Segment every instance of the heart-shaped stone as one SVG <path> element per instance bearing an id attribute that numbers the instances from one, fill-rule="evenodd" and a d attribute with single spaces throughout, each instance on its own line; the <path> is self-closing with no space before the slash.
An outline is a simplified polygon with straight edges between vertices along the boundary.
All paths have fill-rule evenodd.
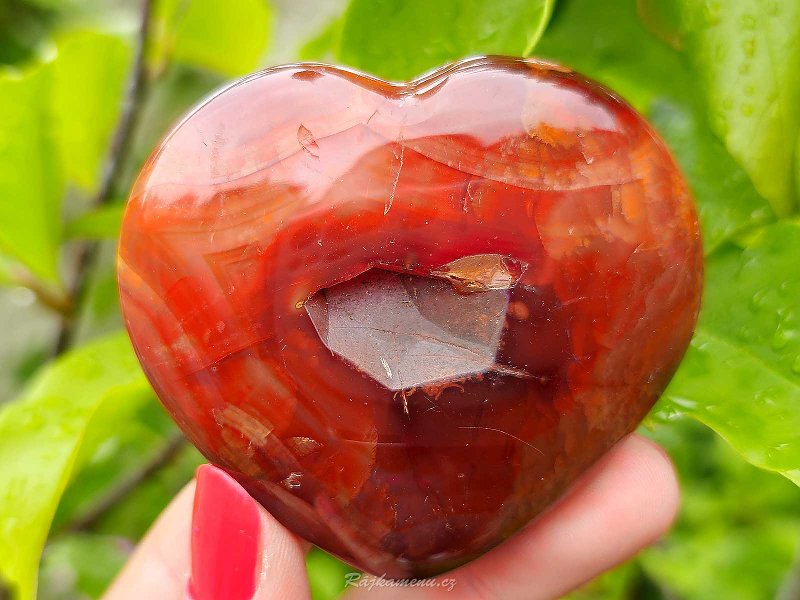
<path id="1" fill-rule="evenodd" d="M 306 63 L 270 69 L 237 82 L 202 104 L 173 130 L 147 162 L 133 190 L 123 224 L 119 265 L 121 299 L 132 342 L 154 389 L 190 440 L 212 461 L 228 470 L 287 527 L 364 570 L 396 577 L 434 575 L 480 555 L 537 516 L 616 441 L 635 428 L 667 384 L 689 342 L 698 311 L 702 281 L 702 254 L 696 216 L 686 185 L 661 140 L 634 110 L 603 88 L 563 68 L 527 59 L 482 58 L 464 61 L 405 85 L 392 84 L 334 67 Z"/>

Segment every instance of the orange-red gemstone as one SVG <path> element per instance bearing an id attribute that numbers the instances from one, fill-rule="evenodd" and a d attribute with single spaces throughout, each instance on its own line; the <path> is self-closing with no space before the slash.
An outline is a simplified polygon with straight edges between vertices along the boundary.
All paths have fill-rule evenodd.
<path id="1" fill-rule="evenodd" d="M 605 89 L 563 68 L 529 60 L 486 58 L 461 62 L 408 84 L 395 85 L 333 67 L 303 64 L 271 69 L 237 82 L 186 116 L 151 156 L 131 193 L 120 246 L 119 275 L 122 306 L 135 349 L 159 397 L 192 442 L 211 460 L 229 471 L 284 524 L 306 538 L 366 570 L 395 577 L 437 574 L 482 554 L 538 515 L 608 448 L 637 425 L 667 384 L 691 337 L 701 295 L 702 255 L 696 216 L 686 184 L 660 139 L 633 109 Z"/>

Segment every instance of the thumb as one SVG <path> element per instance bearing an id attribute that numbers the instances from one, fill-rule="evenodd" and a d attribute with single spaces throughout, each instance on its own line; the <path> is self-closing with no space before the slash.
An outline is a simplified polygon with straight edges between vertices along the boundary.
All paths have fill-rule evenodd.
<path id="1" fill-rule="evenodd" d="M 104 598 L 108 600 L 128 600 L 146 598 L 150 600 L 231 600 L 305 599 L 309 597 L 303 549 L 298 539 L 281 525 L 262 507 L 229 475 L 219 468 L 204 464 L 198 469 L 196 481 L 183 490 L 158 519 Z"/>

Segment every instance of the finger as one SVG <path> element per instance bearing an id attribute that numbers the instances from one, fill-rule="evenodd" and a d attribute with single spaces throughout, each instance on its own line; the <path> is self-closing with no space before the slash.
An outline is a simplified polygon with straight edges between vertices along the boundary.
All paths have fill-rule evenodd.
<path id="1" fill-rule="evenodd" d="M 678 508 L 679 496 L 674 470 L 666 453 L 651 441 L 636 435 L 626 438 L 608 452 L 573 488 L 562 500 L 528 527 L 481 558 L 438 578 L 440 582 L 453 581 L 459 598 L 480 600 L 501 599 L 549 600 L 560 597 L 601 573 L 626 560 L 661 536 L 673 522 Z M 441 600 L 454 597 L 448 591 L 448 584 L 435 588 L 380 588 L 381 595 L 371 594 L 370 598 L 420 599 Z M 366 589 L 355 588 L 347 600 L 361 598 Z"/>
<path id="2" fill-rule="evenodd" d="M 109 590 L 104 600 L 122 600 L 146 598 L 150 600 L 237 600 L 306 599 L 309 595 L 303 548 L 296 537 L 284 528 L 231 477 L 221 469 L 204 464 L 198 470 L 196 484 L 187 487 L 166 510 L 143 541 L 129 563 Z"/>

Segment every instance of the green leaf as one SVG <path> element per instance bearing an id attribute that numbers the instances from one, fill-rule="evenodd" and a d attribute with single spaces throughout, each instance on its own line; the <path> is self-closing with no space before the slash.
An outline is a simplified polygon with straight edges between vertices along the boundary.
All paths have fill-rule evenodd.
<path id="1" fill-rule="evenodd" d="M 800 254 L 800 222 L 786 221 L 765 228 L 752 235 L 740 247 L 732 244 L 720 249 L 707 263 L 705 303 L 698 329 L 689 351 L 659 406 L 663 415 L 674 411 L 686 413 L 714 429 L 750 462 L 762 468 L 779 472 L 800 485 L 800 408 L 797 401 L 800 396 L 800 272 L 797 268 L 797 258 Z"/>
<path id="2" fill-rule="evenodd" d="M 72 33 L 59 42 L 57 58 L 52 62 L 53 86 L 51 93 L 54 121 L 64 172 L 69 181 L 76 183 L 85 190 L 92 191 L 96 188 L 100 177 L 102 163 L 106 155 L 111 135 L 121 110 L 127 77 L 132 56 L 130 45 L 123 38 L 94 32 Z"/>
<path id="3" fill-rule="evenodd" d="M 156 42 L 151 60 L 158 66 L 172 60 L 218 72 L 227 76 L 237 76 L 250 72 L 256 68 L 265 52 L 272 24 L 272 12 L 266 0 L 239 0 L 234 6 L 214 0 L 165 0 L 157 4 L 156 25 Z"/>
<path id="4" fill-rule="evenodd" d="M 355 572 L 354 568 L 342 562 L 318 548 L 312 548 L 306 558 L 306 563 L 312 600 L 334 600 L 340 597 L 345 588 L 346 581 L 345 576 L 349 573 Z"/>
<path id="5" fill-rule="evenodd" d="M 27 267 L 33 275 L 51 285 L 58 285 L 58 254 L 61 237 L 61 204 L 67 180 L 89 190 L 96 186 L 111 131 L 118 116 L 130 52 L 122 38 L 82 31 L 65 37 L 57 44 L 55 56 L 49 62 L 32 65 L 22 73 L 10 72 L 0 73 L 0 112 L 3 116 L 3 130 L 0 136 L 0 251 Z"/>
<path id="6" fill-rule="evenodd" d="M 60 238 L 59 214 L 64 185 L 58 161 L 58 146 L 53 134 L 53 125 L 49 100 L 53 74 L 47 68 L 37 67 L 21 74 L 6 73 L 0 75 L 0 113 L 4 122 L 0 136 L 0 251 L 24 265 L 37 277 L 51 284 L 58 284 L 57 256 Z"/>
<path id="7" fill-rule="evenodd" d="M 125 334 L 121 333 L 69 353 L 47 368 L 35 379 L 21 398 L 5 406 L 0 414 L 0 577 L 14 587 L 20 600 L 35 598 L 37 564 L 58 502 L 74 470 L 80 467 L 78 459 L 84 439 L 92 430 L 94 417 L 103 404 L 126 404 L 136 400 L 149 401 L 151 392 Z M 96 426 L 108 432 L 124 423 L 106 420 Z"/>
<path id="8" fill-rule="evenodd" d="M 731 153 L 745 168 L 761 194 L 769 200 L 778 214 L 787 215 L 796 204 L 793 176 L 794 145 L 800 125 L 800 2 L 773 0 L 738 0 L 734 2 L 709 2 L 705 0 L 679 0 L 685 44 L 705 91 L 713 128 L 725 142 Z"/>
<path id="9" fill-rule="evenodd" d="M 107 205 L 84 214 L 67 224 L 65 236 L 70 239 L 90 239 L 95 240 L 114 239 L 118 237 L 125 208 L 124 204 L 117 203 Z"/>
<path id="10" fill-rule="evenodd" d="M 352 0 L 345 14 L 339 56 L 341 61 L 379 76 L 399 80 L 412 78 L 448 62 L 471 55 L 492 54 L 527 55 L 532 51 L 545 28 L 552 12 L 554 0 L 460 0 L 456 2 L 431 2 L 424 0 Z"/>
<path id="11" fill-rule="evenodd" d="M 710 253 L 725 240 L 741 231 L 772 220 L 774 216 L 767 202 L 759 196 L 747 176 L 709 128 L 702 99 L 697 95 L 694 75 L 684 63 L 679 53 L 649 33 L 637 16 L 636 0 L 623 0 L 602 3 L 589 0 L 570 0 L 561 3 L 552 23 L 540 41 L 537 54 L 563 63 L 607 85 L 624 97 L 648 117 L 665 139 L 689 181 L 699 210 L 705 251 Z"/>

